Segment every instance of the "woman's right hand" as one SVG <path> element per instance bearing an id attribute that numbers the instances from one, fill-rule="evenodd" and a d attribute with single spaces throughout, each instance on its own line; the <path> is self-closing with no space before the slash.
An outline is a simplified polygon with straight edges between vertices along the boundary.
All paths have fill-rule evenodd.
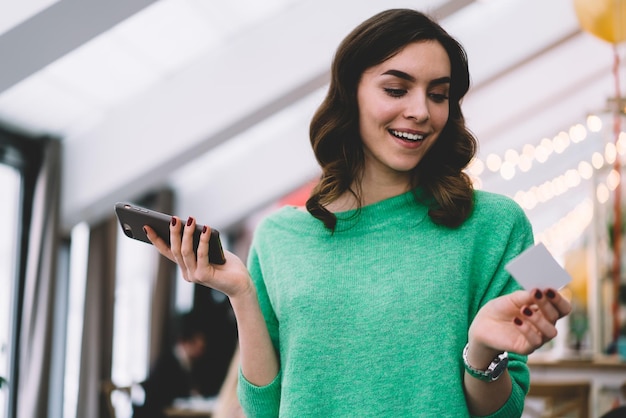
<path id="1" fill-rule="evenodd" d="M 251 291 L 253 287 L 249 273 L 244 263 L 235 255 L 227 251 L 223 251 L 227 262 L 222 265 L 210 264 L 208 261 L 210 228 L 205 226 L 200 238 L 196 255 L 193 250 L 193 233 L 196 227 L 195 219 L 191 216 L 184 225 L 180 218 L 173 217 L 170 226 L 170 238 L 171 246 L 167 245 L 165 241 L 159 237 L 153 229 L 146 225 L 144 229 L 148 238 L 161 254 L 177 264 L 181 270 L 183 278 L 189 282 L 201 284 L 219 291 L 231 298 L 246 294 Z M 181 231 L 184 227 L 184 231 L 181 239 Z"/>
<path id="2" fill-rule="evenodd" d="M 245 264 L 234 254 L 225 251 L 226 262 L 222 265 L 208 263 L 210 228 L 205 227 L 200 237 L 196 255 L 193 250 L 193 235 L 196 228 L 195 218 L 190 217 L 184 225 L 179 218 L 173 216 L 170 225 L 170 247 L 163 239 L 159 238 L 153 229 L 148 226 L 144 226 L 148 238 L 161 254 L 177 264 L 181 270 L 183 277 L 186 281 L 205 285 L 226 294 L 229 298 L 237 321 L 241 368 L 243 374 L 253 385 L 266 386 L 275 379 L 280 369 L 276 351 L 273 345 L 262 313 L 258 301 L 255 288 Z M 183 232 L 181 239 L 181 228 Z"/>

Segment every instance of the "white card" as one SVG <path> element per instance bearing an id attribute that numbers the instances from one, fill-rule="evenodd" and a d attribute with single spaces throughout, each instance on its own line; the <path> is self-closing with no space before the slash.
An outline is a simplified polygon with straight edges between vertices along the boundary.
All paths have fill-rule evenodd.
<path id="1" fill-rule="evenodd" d="M 547 288 L 559 289 L 564 286 L 572 280 L 570 275 L 552 256 L 543 243 L 539 243 L 533 247 L 530 247 L 508 263 L 505 268 L 525 289 L 530 290 L 534 288 L 544 289 Z"/>

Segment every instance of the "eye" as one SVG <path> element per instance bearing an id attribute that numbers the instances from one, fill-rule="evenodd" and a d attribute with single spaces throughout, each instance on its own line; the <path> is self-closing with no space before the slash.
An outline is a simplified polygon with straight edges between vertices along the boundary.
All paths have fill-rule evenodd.
<path id="1" fill-rule="evenodd" d="M 401 97 L 405 95 L 407 91 L 405 89 L 389 88 L 384 88 L 385 93 L 390 96 L 393 97 L 397 98 Z"/>
<path id="2" fill-rule="evenodd" d="M 442 103 L 448 100 L 449 98 L 447 94 L 434 93 L 430 93 L 429 96 L 435 103 Z"/>

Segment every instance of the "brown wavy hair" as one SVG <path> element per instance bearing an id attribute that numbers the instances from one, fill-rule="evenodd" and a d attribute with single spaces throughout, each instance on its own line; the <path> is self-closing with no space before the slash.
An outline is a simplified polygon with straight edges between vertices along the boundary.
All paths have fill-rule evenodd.
<path id="1" fill-rule="evenodd" d="M 357 99 L 357 90 L 360 79 L 364 71 L 394 56 L 410 43 L 434 40 L 443 46 L 450 60 L 451 68 L 451 82 L 449 96 L 449 117 L 446 125 L 435 143 L 413 171 L 412 180 L 414 189 L 419 185 L 430 199 L 429 215 L 433 222 L 453 228 L 459 226 L 471 213 L 473 206 L 473 188 L 470 179 L 463 171 L 476 153 L 477 141 L 473 135 L 466 127 L 460 104 L 470 85 L 467 57 L 463 47 L 429 16 L 411 9 L 391 9 L 377 14 L 360 24 L 339 45 L 332 64 L 330 85 L 326 96 L 310 122 L 310 140 L 316 158 L 322 169 L 321 177 L 306 203 L 307 210 L 315 217 L 321 220 L 327 228 L 334 231 L 337 217 L 325 207 L 347 191 L 353 194 L 361 208 L 361 193 L 358 181 L 364 167 L 364 151 L 359 129 L 359 113 Z"/>

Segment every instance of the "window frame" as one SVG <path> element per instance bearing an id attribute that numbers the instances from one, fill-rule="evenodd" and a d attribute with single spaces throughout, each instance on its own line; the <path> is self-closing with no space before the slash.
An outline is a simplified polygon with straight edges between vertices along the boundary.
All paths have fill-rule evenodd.
<path id="1" fill-rule="evenodd" d="M 14 282 L 12 289 L 11 330 L 9 368 L 9 375 L 7 376 L 9 392 L 8 401 L 8 416 L 15 416 L 19 383 L 19 360 L 21 329 L 21 321 L 25 288 L 26 258 L 28 251 L 28 238 L 26 231 L 30 230 L 33 196 L 36 180 L 42 161 L 42 147 L 44 138 L 35 138 L 29 137 L 17 131 L 8 130 L 0 126 L 0 164 L 4 164 L 15 168 L 21 177 L 21 185 L 17 205 L 18 220 L 16 233 L 17 243 L 15 251 L 16 264 Z"/>

